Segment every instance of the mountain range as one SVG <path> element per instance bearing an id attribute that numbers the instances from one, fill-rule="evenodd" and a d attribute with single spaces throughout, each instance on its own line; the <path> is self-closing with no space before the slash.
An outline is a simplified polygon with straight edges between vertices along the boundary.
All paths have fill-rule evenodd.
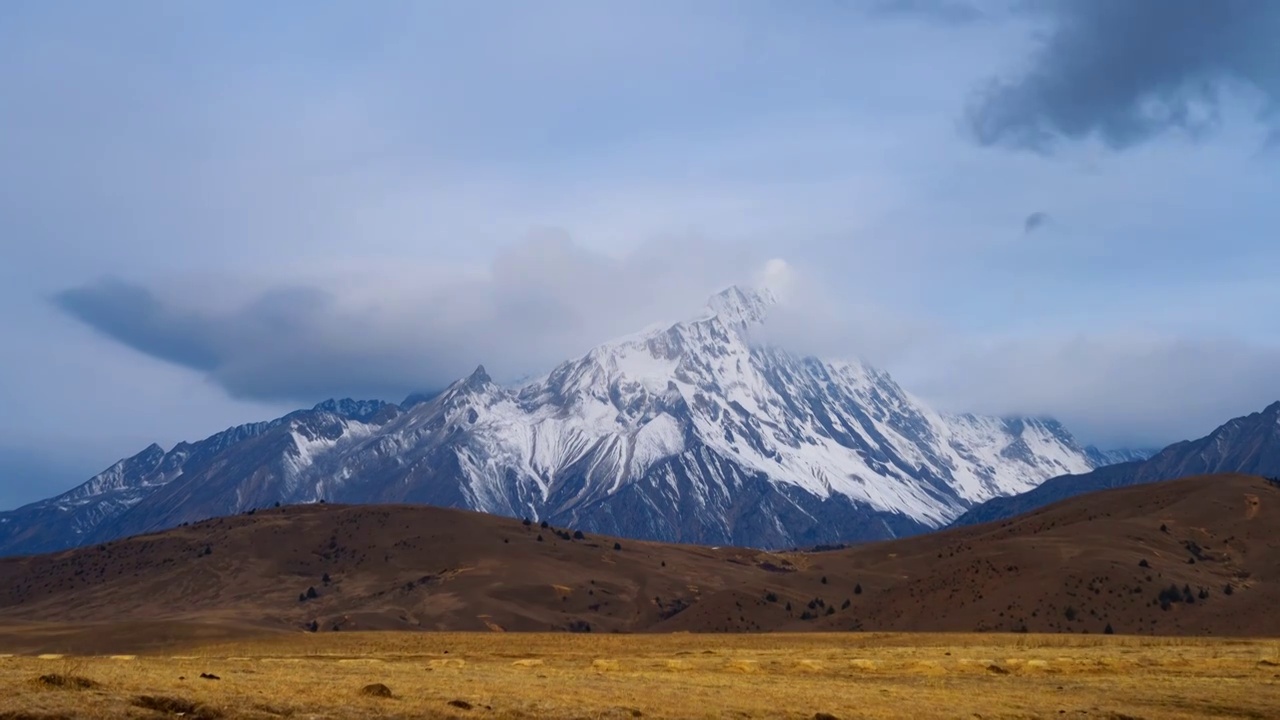
<path id="1" fill-rule="evenodd" d="M 694 318 L 605 343 L 520 386 L 495 384 L 482 367 L 438 393 L 412 396 L 399 405 L 378 401 L 333 400 L 273 420 L 234 427 L 204 440 L 164 449 L 154 444 L 62 495 L 0 514 L 0 554 L 29 554 L 88 544 L 281 503 L 420 503 L 542 520 L 591 532 L 663 541 L 774 548 L 895 538 L 944 527 L 978 503 L 1031 491 L 1050 477 L 1084 473 L 1122 458 L 1081 446 L 1059 422 L 1041 418 L 1002 418 L 938 412 L 900 387 L 888 374 L 860 361 L 832 361 L 803 356 L 754 340 L 776 301 L 770 291 L 732 287 L 712 297 L 704 311 Z"/>
<path id="2" fill-rule="evenodd" d="M 1203 438 L 1172 444 L 1145 460 L 1135 460 L 1098 468 L 1088 473 L 1068 475 L 1051 479 L 1028 492 L 1008 497 L 994 498 L 972 508 L 953 522 L 957 526 L 979 524 L 1013 517 L 1064 499 L 1100 490 L 1150 483 L 1195 475 L 1230 472 L 1270 477 L 1280 476 L 1280 401 L 1259 412 L 1230 420 Z"/>

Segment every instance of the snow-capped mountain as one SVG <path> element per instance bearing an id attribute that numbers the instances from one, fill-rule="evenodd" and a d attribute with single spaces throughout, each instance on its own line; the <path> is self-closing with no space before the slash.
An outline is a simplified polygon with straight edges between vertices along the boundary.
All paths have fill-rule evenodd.
<path id="1" fill-rule="evenodd" d="M 1098 464 L 1056 421 L 1041 419 L 1007 419 L 938 413 L 900 388 L 887 374 L 857 361 L 821 361 L 752 342 L 752 335 L 776 301 L 768 291 L 731 288 L 713 297 L 700 317 L 609 342 L 519 387 L 500 387 L 481 368 L 437 394 L 414 396 L 399 406 L 373 401 L 329 401 L 270 422 L 247 425 L 166 452 L 155 445 L 63 495 L 0 515 L 0 553 L 29 552 L 92 542 L 282 502 L 421 502 L 536 519 L 587 531 L 674 541 L 775 547 L 888 538 L 942 527 L 976 503 L 1029 490 L 1049 477 L 1087 471 Z"/>

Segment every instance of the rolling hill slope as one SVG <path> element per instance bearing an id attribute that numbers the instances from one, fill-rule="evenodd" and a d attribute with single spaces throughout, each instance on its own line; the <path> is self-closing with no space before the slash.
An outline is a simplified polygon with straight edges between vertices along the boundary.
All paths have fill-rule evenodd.
<path id="1" fill-rule="evenodd" d="M 706 631 L 710 632 L 841 630 L 1101 632 L 1109 625 L 1117 633 L 1251 635 L 1280 633 L 1280 540 L 1274 532 L 1280 508 L 1280 487 L 1264 479 L 1245 476 L 1209 476 L 1090 494 L 1002 522 L 829 552 L 775 553 L 617 540 L 464 511 L 412 506 L 294 506 L 232 517 L 55 554 L 0 560 L 0 615 L 9 626 L 28 624 L 127 626 L 140 643 L 149 626 L 192 624 L 259 631 L 436 630 Z"/>

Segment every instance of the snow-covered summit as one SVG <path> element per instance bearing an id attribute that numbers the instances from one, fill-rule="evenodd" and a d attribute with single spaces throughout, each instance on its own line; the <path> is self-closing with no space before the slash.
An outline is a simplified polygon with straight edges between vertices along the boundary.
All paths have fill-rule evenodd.
<path id="1" fill-rule="evenodd" d="M 543 519 L 582 530 L 665 540 L 774 547 L 885 538 L 943 526 L 975 503 L 1028 490 L 1049 477 L 1088 470 L 1093 463 L 1065 429 L 1051 421 L 942 414 L 900 389 L 888 374 L 857 361 L 827 361 L 749 342 L 749 335 L 779 301 L 772 291 L 734 286 L 711 297 L 704 313 L 603 344 L 518 387 L 499 386 L 481 367 L 439 393 L 396 406 L 376 402 L 330 401 L 254 428 L 236 442 L 186 445 L 181 462 L 149 452 L 137 460 L 151 470 L 136 476 L 122 468 L 91 481 L 129 487 L 128 498 L 79 523 L 76 539 L 91 541 L 280 501 L 421 502 Z"/>

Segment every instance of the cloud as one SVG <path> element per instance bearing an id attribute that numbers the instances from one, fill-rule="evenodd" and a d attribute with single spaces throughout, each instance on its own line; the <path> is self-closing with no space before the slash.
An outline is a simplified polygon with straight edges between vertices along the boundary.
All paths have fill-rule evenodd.
<path id="1" fill-rule="evenodd" d="M 1046 213 L 1042 211 L 1037 211 L 1028 215 L 1024 221 L 1024 235 L 1030 234 L 1047 224 L 1050 220 L 1050 216 Z"/>
<path id="2" fill-rule="evenodd" d="M 921 393 L 947 409 L 998 414 L 1051 415 L 1063 421 L 1080 439 L 1116 446 L 1162 446 L 1177 439 L 1199 438 L 1231 418 L 1255 412 L 1280 398 L 1280 348 L 1225 338 L 1091 334 L 1059 339 L 1021 339 L 983 343 L 971 342 L 936 350 L 947 362 L 936 365 L 933 377 L 919 381 Z"/>
<path id="3" fill-rule="evenodd" d="M 1275 51 L 1275 38 L 1280 36 L 1280 3 L 1263 0 L 1033 0 L 1022 5 L 1032 19 L 1048 21 L 1048 28 L 1026 71 L 1013 77 L 990 80 L 974 97 L 966 118 L 973 136 L 981 145 L 1001 145 L 1044 153 L 1052 150 L 1060 141 L 1096 137 L 1112 149 L 1123 150 L 1174 128 L 1199 139 L 1215 129 L 1221 121 L 1224 96 L 1241 89 L 1258 97 L 1258 119 L 1274 125 L 1280 121 L 1280 54 Z"/>
<path id="4" fill-rule="evenodd" d="M 483 363 L 496 378 L 509 380 L 544 371 L 593 345 L 664 319 L 674 321 L 697 312 L 710 294 L 734 282 L 749 281 L 754 267 L 747 254 L 732 247 L 686 238 L 650 242 L 621 258 L 591 251 L 558 230 L 544 230 L 504 250 L 487 268 L 441 273 L 438 268 L 350 268 L 340 276 L 266 286 L 235 303 L 200 301 L 204 293 L 175 291 L 114 279 L 68 289 L 52 298 L 57 307 L 97 331 L 141 353 L 200 372 L 235 397 L 269 401 L 310 402 L 337 394 L 397 399 L 414 391 L 439 389 Z"/>

